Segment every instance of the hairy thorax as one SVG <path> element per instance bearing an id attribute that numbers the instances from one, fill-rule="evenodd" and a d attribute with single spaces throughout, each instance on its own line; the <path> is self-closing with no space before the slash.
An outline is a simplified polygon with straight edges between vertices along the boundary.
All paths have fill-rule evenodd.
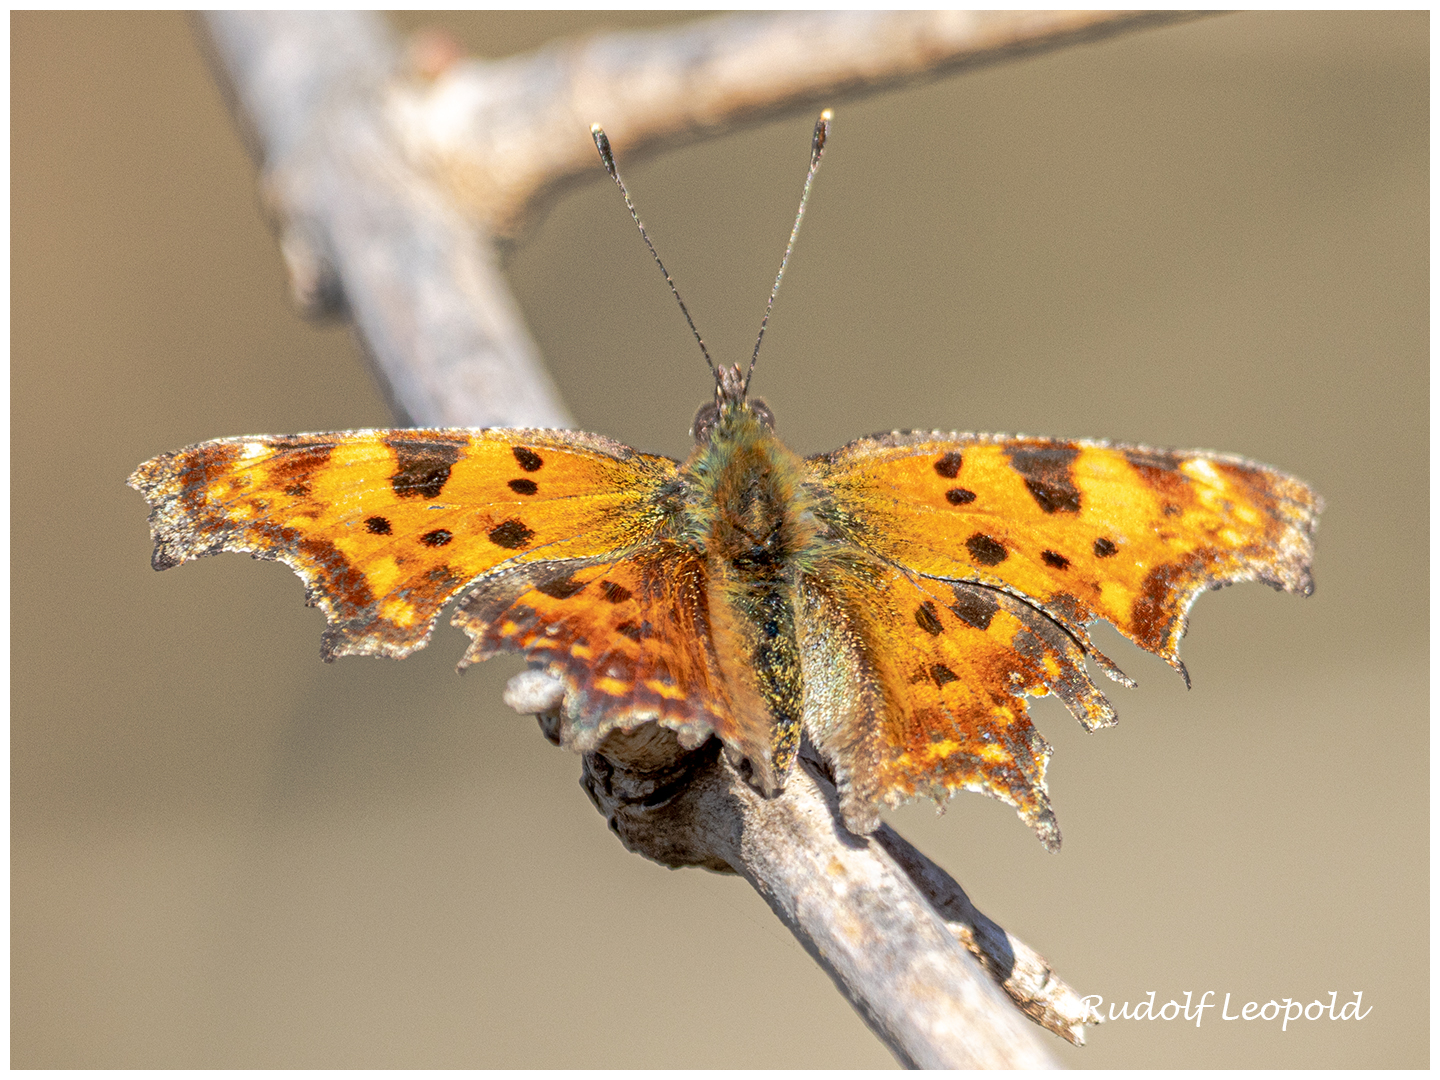
<path id="1" fill-rule="evenodd" d="M 740 574 L 768 578 L 780 577 L 813 549 L 817 533 L 811 496 L 803 484 L 802 461 L 779 441 L 762 417 L 746 403 L 732 407 L 718 419 L 707 442 L 697 447 L 681 470 L 686 486 L 686 539 L 702 548 L 710 561 L 724 563 Z"/>

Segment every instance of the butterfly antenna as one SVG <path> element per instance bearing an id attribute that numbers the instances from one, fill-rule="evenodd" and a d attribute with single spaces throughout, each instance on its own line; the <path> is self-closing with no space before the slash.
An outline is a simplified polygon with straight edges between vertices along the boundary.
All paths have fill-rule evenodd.
<path id="1" fill-rule="evenodd" d="M 771 312 L 803 219 L 813 180 L 818 170 L 833 117 L 832 110 L 826 109 L 819 115 L 812 138 L 811 158 L 798 211 L 761 324 L 743 387 L 748 391 L 748 385 L 758 359 L 758 355 Z"/>
<path id="2" fill-rule="evenodd" d="M 638 213 L 618 172 L 609 141 L 600 124 L 594 123 L 591 127 L 592 136 L 605 168 L 612 180 L 617 184 L 626 205 L 647 247 L 658 265 L 688 324 L 712 373 L 716 373 L 715 366 L 696 326 L 668 271 L 661 260 L 640 219 Z"/>

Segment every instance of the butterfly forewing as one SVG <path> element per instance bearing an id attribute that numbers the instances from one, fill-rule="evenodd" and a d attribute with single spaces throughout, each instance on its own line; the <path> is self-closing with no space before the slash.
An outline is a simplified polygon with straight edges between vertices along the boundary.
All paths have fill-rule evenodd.
<path id="1" fill-rule="evenodd" d="M 840 534 L 870 552 L 921 575 L 985 584 L 1028 600 L 1086 644 L 1085 624 L 1103 618 L 1138 644 L 1178 666 L 1178 643 L 1186 611 L 1199 591 L 1238 581 L 1262 580 L 1295 593 L 1311 591 L 1309 565 L 1319 500 L 1302 482 L 1245 460 L 1201 451 L 1161 451 L 1101 443 L 987 436 L 898 433 L 862 439 L 806 463 L 812 481 L 828 502 L 827 519 Z"/>
<path id="2" fill-rule="evenodd" d="M 529 562 L 598 557 L 648 544 L 665 525 L 663 489 L 674 477 L 676 464 L 597 437 L 541 430 L 404 430 L 218 439 L 150 460 L 129 481 L 150 501 L 157 569 L 220 551 L 242 551 L 288 563 L 305 580 L 310 600 L 324 609 L 330 621 L 323 650 L 327 658 L 350 653 L 402 656 L 425 644 L 440 608 L 482 573 Z"/>

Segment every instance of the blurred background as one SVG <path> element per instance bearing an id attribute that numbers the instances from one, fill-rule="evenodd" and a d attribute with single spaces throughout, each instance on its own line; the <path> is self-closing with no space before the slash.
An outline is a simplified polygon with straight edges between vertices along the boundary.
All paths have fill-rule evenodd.
<path id="1" fill-rule="evenodd" d="M 1096 639 L 1142 686 L 1102 685 L 1121 713 L 1120 727 L 1088 736 L 1051 700 L 1036 703 L 1065 850 L 1049 856 L 1008 807 L 973 795 L 890 814 L 898 829 L 957 877 L 984 912 L 1043 952 L 1074 987 L 1114 1002 L 1196 997 L 1364 1001 L 1364 1020 L 1298 1022 L 1115 1022 L 1094 1030 L 1084 1051 L 1049 1040 L 1071 1066 L 1424 1067 L 1428 1060 L 1428 265 L 1428 13 L 1241 13 L 1123 37 L 838 105 L 833 137 L 755 381 L 792 449 L 809 454 L 891 427 L 1010 431 L 1230 450 L 1293 471 L 1325 495 L 1312 599 L 1242 585 L 1200 600 L 1183 650 L 1195 687 L 1103 628 Z M 279 253 L 257 203 L 254 173 L 182 15 L 22 13 L 11 16 L 12 455 L 11 1039 L 15 1067 L 346 1066 L 889 1067 L 893 1060 L 745 882 L 661 868 L 624 852 L 577 786 L 580 764 L 499 702 L 513 657 L 455 676 L 464 638 L 449 627 L 407 661 L 317 659 L 323 619 L 285 568 L 230 556 L 153 574 L 143 501 L 123 481 L 140 460 L 209 437 L 388 425 L 390 420 L 346 326 L 305 324 L 290 311 Z M 710 376 L 616 193 L 597 166 L 593 182 L 568 191 L 510 254 L 507 272 L 579 426 L 678 457 Z M 616 148 L 639 208 L 718 360 L 747 357 L 800 191 L 813 116 L 805 113 L 630 164 Z M 661 24 L 673 13 L 519 13 L 397 15 L 401 31 L 444 27 L 478 57 L 503 57 L 565 35 Z"/>

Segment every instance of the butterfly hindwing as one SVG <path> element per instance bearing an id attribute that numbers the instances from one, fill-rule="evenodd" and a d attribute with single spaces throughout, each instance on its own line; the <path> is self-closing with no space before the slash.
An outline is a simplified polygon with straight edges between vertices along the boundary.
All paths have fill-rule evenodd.
<path id="1" fill-rule="evenodd" d="M 985 584 L 1027 599 L 1088 646 L 1084 625 L 1102 619 L 1178 668 L 1178 646 L 1189 606 L 1201 591 L 1239 581 L 1260 580 L 1295 593 L 1311 592 L 1310 562 L 1320 501 L 1302 482 L 1258 464 L 1204 451 L 1164 451 L 1094 442 L 926 433 L 896 433 L 863 439 L 806 461 L 809 477 L 828 502 L 827 519 L 841 535 L 868 551 L 918 574 Z"/>
<path id="2" fill-rule="evenodd" d="M 289 564 L 306 583 L 309 600 L 324 609 L 330 623 L 322 649 L 327 659 L 346 654 L 407 655 L 424 644 L 443 605 L 480 575 L 501 567 L 517 567 L 533 561 L 597 557 L 647 544 L 666 523 L 662 489 L 674 479 L 676 463 L 594 436 L 559 430 L 362 430 L 275 437 L 242 437 L 202 443 L 143 463 L 129 481 L 150 501 L 157 570 L 220 551 L 239 551 Z"/>
<path id="3" fill-rule="evenodd" d="M 1054 693 L 1088 729 L 1114 723 L 1114 712 L 1085 672 L 1083 648 L 1054 622 L 1029 605 L 1001 591 L 967 583 L 921 578 L 871 558 L 829 564 L 801 588 L 807 634 L 807 690 L 813 702 L 806 716 L 812 740 L 835 769 L 847 825 L 855 832 L 870 832 L 878 822 L 878 809 L 924 795 L 941 801 L 958 789 L 981 791 L 1013 805 L 1049 847 L 1058 846 L 1059 836 L 1049 805 L 1044 776 L 1050 749 L 1028 720 L 1024 696 Z"/>
<path id="4" fill-rule="evenodd" d="M 453 621 L 474 639 L 461 667 L 505 651 L 520 652 L 564 683 L 562 742 L 576 750 L 593 750 L 610 729 L 631 729 L 650 720 L 676 731 L 684 747 L 695 747 L 713 732 L 743 754 L 763 754 L 764 744 L 735 729 L 729 694 L 720 679 L 708 629 L 705 559 L 697 551 L 682 545 L 662 541 L 619 559 L 537 563 L 486 577 L 458 606 Z"/>

